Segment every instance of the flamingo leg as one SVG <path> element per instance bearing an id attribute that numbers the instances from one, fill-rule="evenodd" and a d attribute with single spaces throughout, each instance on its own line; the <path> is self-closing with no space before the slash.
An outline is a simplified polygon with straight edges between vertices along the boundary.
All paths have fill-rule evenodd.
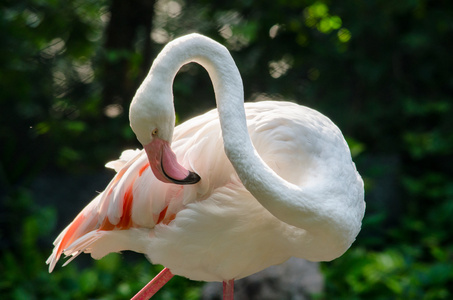
<path id="1" fill-rule="evenodd" d="M 165 268 L 157 275 L 130 300 L 148 300 L 174 276 L 168 268 Z"/>
<path id="2" fill-rule="evenodd" d="M 223 300 L 233 300 L 234 298 L 234 279 L 226 281 L 223 282 Z"/>

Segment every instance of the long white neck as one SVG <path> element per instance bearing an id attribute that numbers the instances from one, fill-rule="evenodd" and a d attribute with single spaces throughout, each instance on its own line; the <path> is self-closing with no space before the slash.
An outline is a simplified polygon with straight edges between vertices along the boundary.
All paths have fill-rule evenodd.
<path id="1" fill-rule="evenodd" d="M 176 40 L 168 44 L 156 59 L 150 72 L 159 78 L 158 82 L 168 84 L 164 89 L 170 89 L 177 72 L 184 64 L 195 62 L 203 66 L 207 71 L 213 83 L 224 142 L 225 151 L 243 184 L 256 199 L 272 214 L 283 222 L 305 230 L 316 238 L 324 240 L 319 242 L 326 247 L 343 244 L 346 250 L 355 238 L 355 233 L 351 240 L 340 232 L 343 221 L 337 214 L 332 215 L 333 209 L 327 209 L 317 195 L 307 193 L 300 187 L 286 181 L 276 174 L 261 158 L 257 153 L 248 134 L 245 111 L 242 79 L 233 59 L 225 47 L 206 37 L 196 34 L 192 34 Z"/>

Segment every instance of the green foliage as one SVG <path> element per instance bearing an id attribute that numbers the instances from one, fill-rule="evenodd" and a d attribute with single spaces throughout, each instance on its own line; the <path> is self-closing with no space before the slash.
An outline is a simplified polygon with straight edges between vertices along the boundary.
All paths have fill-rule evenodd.
<path id="1" fill-rule="evenodd" d="M 6 142 L 0 149 L 0 162 L 3 169 L 4 181 L 13 184 L 26 180 L 48 163 L 58 167 L 88 167 L 101 161 L 105 156 L 114 158 L 121 149 L 120 144 L 134 143 L 132 135 L 128 133 L 121 135 L 128 126 L 123 109 L 115 116 L 106 117 L 100 95 L 101 89 L 94 69 L 97 63 L 104 23 L 106 1 L 36 1 L 9 1 L 6 8 L 2 10 L 0 29 L 2 40 L 0 47 L 0 124 L 0 138 Z M 82 150 L 94 146 L 93 151 L 89 154 Z M 17 161 L 24 163 L 27 167 L 18 168 Z"/>
<path id="2" fill-rule="evenodd" d="M 384 251 L 379 252 L 367 251 L 363 248 L 357 247 L 349 250 L 347 254 L 324 267 L 324 272 L 326 276 L 326 289 L 329 295 L 334 295 L 335 299 L 450 299 L 453 294 L 453 290 L 450 284 L 453 279 L 453 264 L 451 260 L 451 249 L 436 248 L 437 253 L 430 258 L 436 262 L 421 260 L 419 247 L 412 248 L 407 245 L 403 245 L 398 248 L 390 247 Z"/>

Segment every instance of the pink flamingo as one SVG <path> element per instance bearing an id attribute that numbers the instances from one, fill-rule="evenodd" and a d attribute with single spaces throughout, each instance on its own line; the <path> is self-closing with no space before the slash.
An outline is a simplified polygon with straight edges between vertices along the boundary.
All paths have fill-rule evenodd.
<path id="1" fill-rule="evenodd" d="M 349 149 L 340 131 L 327 117 L 309 108 L 291 103 L 270 101 L 244 104 L 242 80 L 233 59 L 226 48 L 209 38 L 196 34 L 190 34 L 170 42 L 157 57 L 149 73 L 135 95 L 130 108 L 130 124 L 144 150 L 130 150 L 123 152 L 120 159 L 106 164 L 118 172 L 104 191 L 88 204 L 54 242 L 55 247 L 47 262 L 51 273 L 62 254 L 71 257 L 66 264 L 83 252 L 90 253 L 93 258 L 98 259 L 111 252 L 130 250 L 145 254 L 151 262 L 164 265 L 165 269 L 132 299 L 148 299 L 175 274 L 195 280 L 224 282 L 224 299 L 233 299 L 234 280 L 250 275 L 272 265 L 281 263 L 293 256 L 315 261 L 328 261 L 339 257 L 350 247 L 360 230 L 365 208 L 363 182 L 352 161 Z M 172 83 L 180 67 L 190 62 L 200 63 L 207 71 L 213 83 L 218 108 L 188 121 L 174 128 L 175 116 L 173 104 Z"/>

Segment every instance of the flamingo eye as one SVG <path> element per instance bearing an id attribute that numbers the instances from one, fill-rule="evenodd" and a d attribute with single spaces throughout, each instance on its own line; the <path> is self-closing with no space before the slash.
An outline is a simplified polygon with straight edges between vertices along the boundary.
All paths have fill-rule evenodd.
<path id="1" fill-rule="evenodd" d="M 157 135 L 158 131 L 158 129 L 154 129 L 152 132 L 152 136 L 153 136 Z"/>

